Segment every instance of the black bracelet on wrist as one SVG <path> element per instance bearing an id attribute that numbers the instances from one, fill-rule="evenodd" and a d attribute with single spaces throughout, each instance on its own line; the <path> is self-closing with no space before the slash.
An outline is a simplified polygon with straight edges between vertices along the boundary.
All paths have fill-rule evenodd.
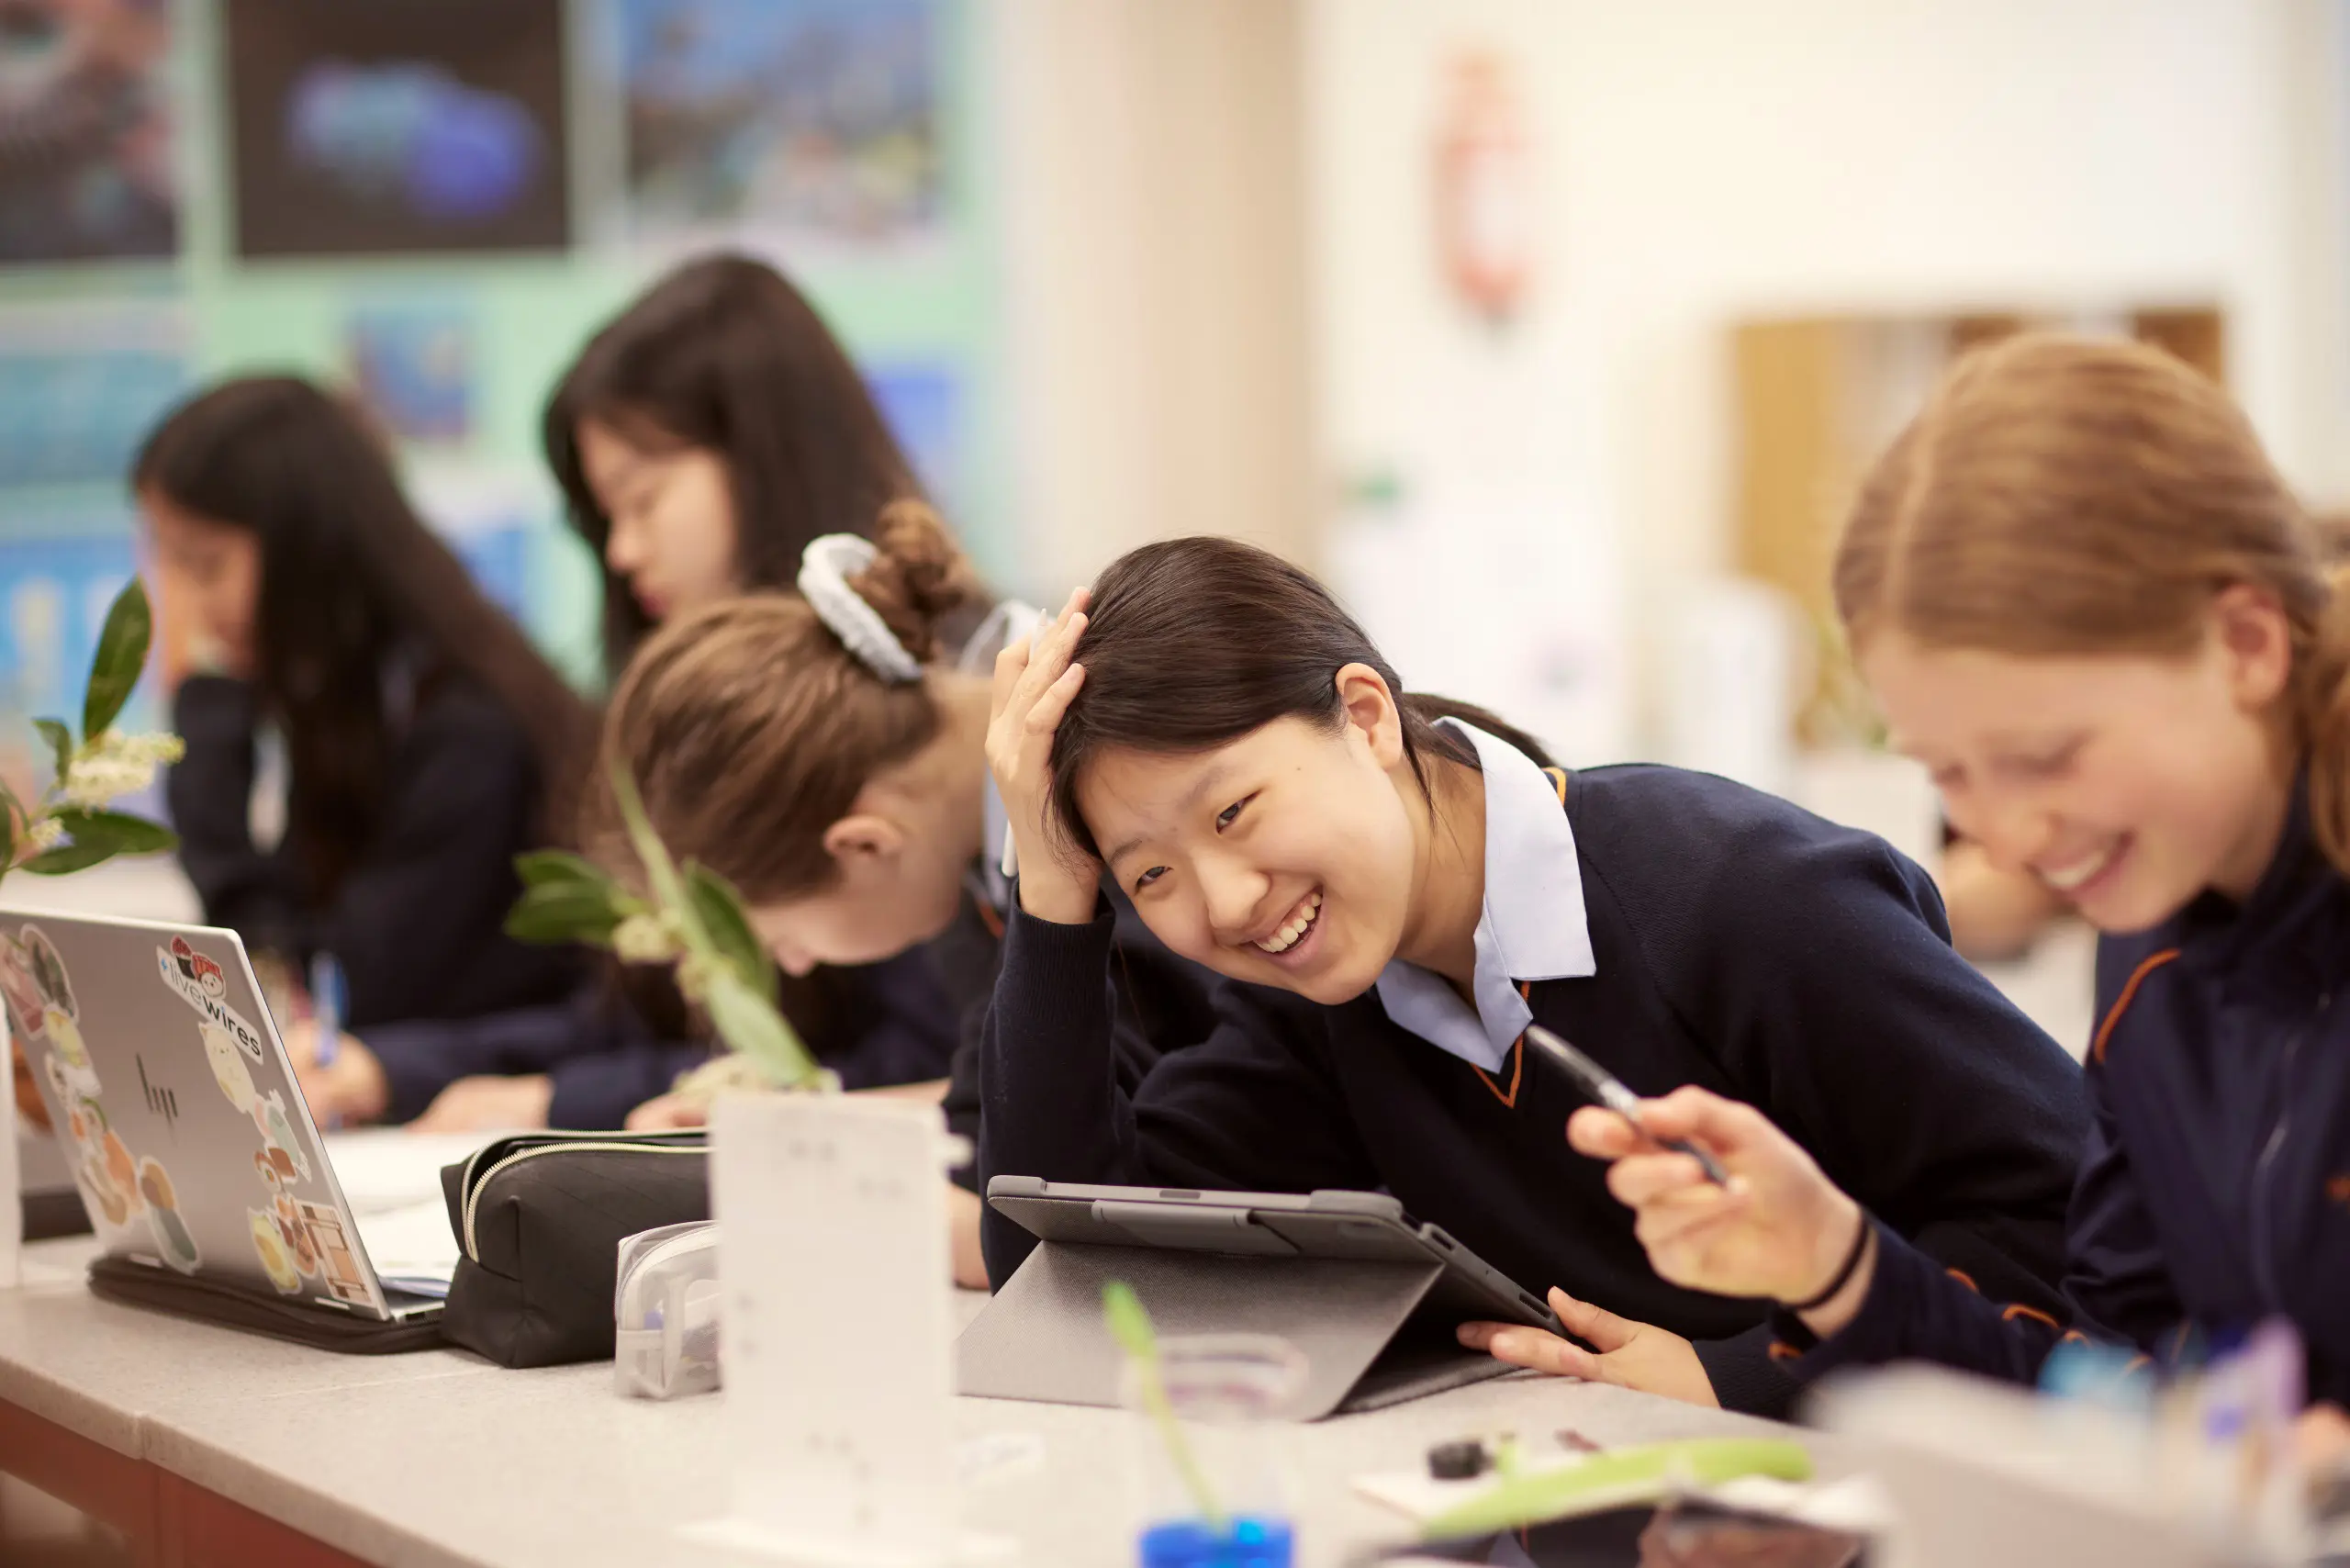
<path id="1" fill-rule="evenodd" d="M 1800 1303 L 1783 1304 L 1785 1310 L 1797 1314 L 1817 1310 L 1829 1303 L 1847 1285 L 1860 1266 L 1867 1251 L 1874 1226 L 1869 1215 L 1862 1210 L 1855 1238 L 1845 1258 L 1829 1283 L 1813 1296 Z"/>

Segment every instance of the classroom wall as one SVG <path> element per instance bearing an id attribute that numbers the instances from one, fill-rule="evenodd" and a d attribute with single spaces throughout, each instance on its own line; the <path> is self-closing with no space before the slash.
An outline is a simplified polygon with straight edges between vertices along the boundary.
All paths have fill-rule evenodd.
<path id="1" fill-rule="evenodd" d="M 1514 662 L 1500 686 L 1529 693 L 1579 761 L 1644 747 L 1655 732 L 1659 625 L 1690 578 L 1730 564 L 1733 448 L 1726 327 L 1745 314 L 2215 298 L 2229 313 L 2231 379 L 2291 475 L 2312 486 L 2341 471 L 2325 357 L 2336 345 L 2310 328 L 2325 282 L 2311 269 L 2311 158 L 2333 129 L 2307 100 L 2318 6 L 2282 0 L 1679 1 L 1670 6 L 1494 0 L 1308 0 L 1305 33 L 1317 460 L 1357 495 L 1337 529 L 1341 568 L 1392 587 L 1382 538 L 1429 528 L 1480 567 L 1453 579 L 1443 630 L 1476 637 L 1469 603 L 1526 608 L 1512 581 L 1534 538 L 1573 575 L 1613 576 L 1561 602 L 1628 630 L 1626 664 L 1589 678 L 1624 682 L 1622 705 L 1528 672 L 1561 652 L 1537 640 L 1480 652 Z M 1539 271 L 1524 319 L 1497 335 L 1445 294 L 1428 236 L 1431 146 L 1449 54 L 1466 45 L 1496 49 L 1517 68 L 1539 171 Z"/>
<path id="2" fill-rule="evenodd" d="M 1300 0 L 989 0 L 1002 153 L 1005 380 L 1013 405 L 1020 555 L 1013 584 L 1055 601 L 1124 550 L 1148 539 L 1205 532 L 1237 534 L 1305 560 L 1315 554 L 1322 511 L 1315 487 L 1304 333 L 1306 171 L 1301 122 Z"/>

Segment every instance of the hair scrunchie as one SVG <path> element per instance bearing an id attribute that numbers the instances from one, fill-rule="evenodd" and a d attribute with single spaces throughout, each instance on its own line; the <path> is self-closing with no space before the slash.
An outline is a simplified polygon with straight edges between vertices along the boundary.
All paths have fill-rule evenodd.
<path id="1" fill-rule="evenodd" d="M 878 556 L 876 545 L 855 534 L 840 533 L 818 537 L 806 546 L 796 585 L 824 624 L 864 666 L 887 683 L 902 684 L 919 680 L 923 669 L 878 614 L 848 581 L 849 575 L 866 570 Z"/>

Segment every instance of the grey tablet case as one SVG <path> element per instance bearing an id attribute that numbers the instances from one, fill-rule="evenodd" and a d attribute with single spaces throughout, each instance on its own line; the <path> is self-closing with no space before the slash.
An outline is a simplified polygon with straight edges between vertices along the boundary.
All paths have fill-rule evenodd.
<path id="1" fill-rule="evenodd" d="M 1564 1332 L 1546 1305 L 1436 1227 L 1415 1223 L 1393 1196 L 1354 1192 L 1271 1194 L 1049 1183 L 1031 1177 L 998 1176 L 989 1182 L 988 1202 L 1042 1242 L 957 1340 L 958 1391 L 966 1394 L 1093 1406 L 1116 1405 L 1121 1357 L 1102 1321 L 1102 1285 L 1122 1279 L 1135 1289 L 1162 1336 L 1266 1332 L 1290 1340 L 1307 1359 L 1306 1384 L 1290 1416 L 1304 1420 L 1375 1408 L 1507 1372 L 1511 1368 L 1457 1344 L 1456 1325 L 1472 1319 L 1520 1322 Z"/>

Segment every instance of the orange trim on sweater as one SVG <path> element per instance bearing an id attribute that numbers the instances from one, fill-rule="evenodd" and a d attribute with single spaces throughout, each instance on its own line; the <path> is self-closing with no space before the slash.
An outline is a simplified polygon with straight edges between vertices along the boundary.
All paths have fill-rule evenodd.
<path id="1" fill-rule="evenodd" d="M 2090 1058 L 2098 1063 L 2104 1060 L 2111 1035 L 2143 983 L 2152 972 L 2180 957 L 2179 949 L 2172 948 L 2154 953 L 2142 962 L 2130 977 L 2095 1035 L 2090 1050 Z"/>

